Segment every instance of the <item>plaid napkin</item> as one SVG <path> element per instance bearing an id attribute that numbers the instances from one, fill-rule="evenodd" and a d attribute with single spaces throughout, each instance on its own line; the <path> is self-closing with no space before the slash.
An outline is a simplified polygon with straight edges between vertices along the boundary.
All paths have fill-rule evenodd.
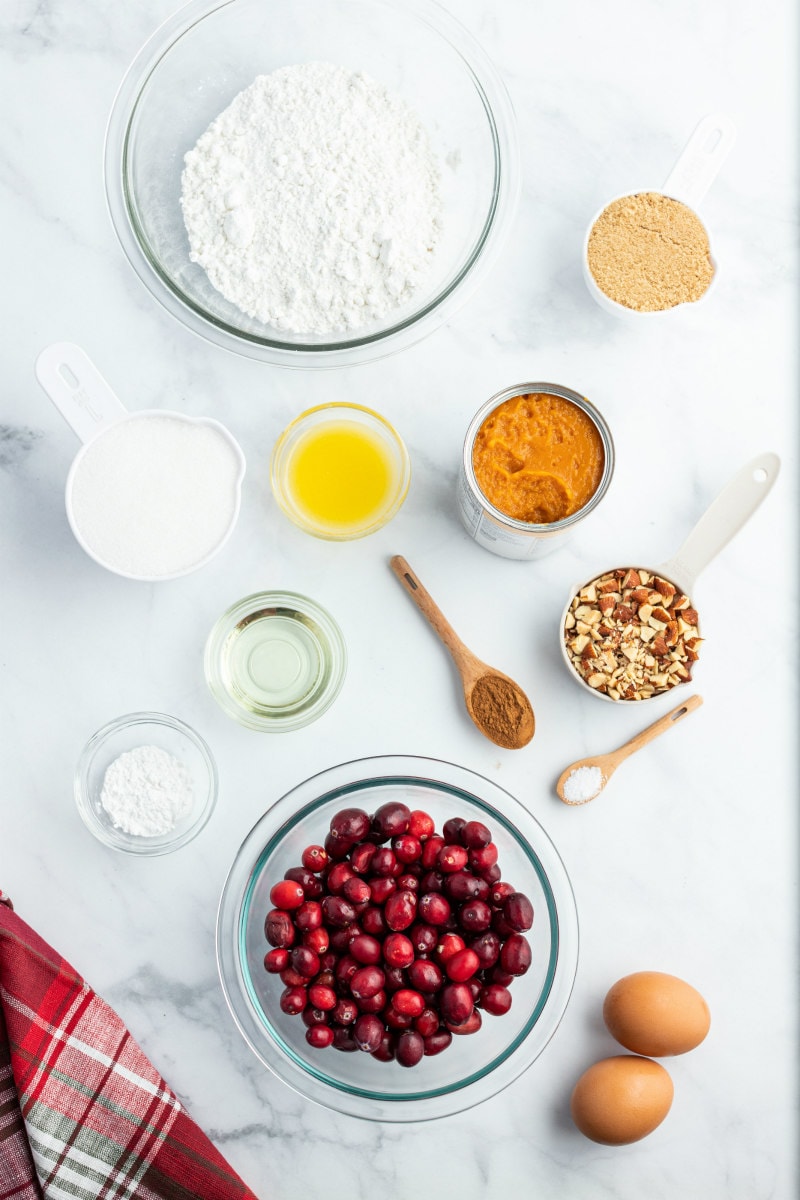
<path id="1" fill-rule="evenodd" d="M 0 891 L 0 1200 L 187 1200 L 256 1200 L 247 1188 L 188 1115 L 112 1009 L 97 996 L 77 972 L 13 912 L 9 898 Z"/>

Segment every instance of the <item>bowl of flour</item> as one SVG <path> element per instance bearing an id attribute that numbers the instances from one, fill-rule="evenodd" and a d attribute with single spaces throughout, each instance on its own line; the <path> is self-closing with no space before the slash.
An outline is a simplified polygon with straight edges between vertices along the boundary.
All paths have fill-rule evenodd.
<path id="1" fill-rule="evenodd" d="M 213 343 L 263 361 L 296 367 L 349 365 L 401 350 L 441 325 L 479 283 L 495 259 L 516 204 L 519 174 L 514 112 L 500 78 L 471 34 L 430 0 L 193 0 L 165 23 L 139 53 L 120 87 L 109 121 L 105 153 L 107 199 L 115 229 L 132 267 L 156 299 L 183 324 Z"/>
<path id="2" fill-rule="evenodd" d="M 80 756 L 74 778 L 74 793 L 79 813 L 87 828 L 107 847 L 127 853 L 148 856 L 162 855 L 186 845 L 204 828 L 212 814 L 217 799 L 217 769 L 208 745 L 194 729 L 174 716 L 156 712 L 138 712 L 121 716 L 103 726 L 88 740 Z"/>

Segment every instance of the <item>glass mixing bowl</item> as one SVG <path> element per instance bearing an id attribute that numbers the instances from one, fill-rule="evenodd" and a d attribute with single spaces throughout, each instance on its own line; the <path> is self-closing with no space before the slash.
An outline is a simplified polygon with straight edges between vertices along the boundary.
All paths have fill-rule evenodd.
<path id="1" fill-rule="evenodd" d="M 574 897 L 564 865 L 546 833 L 518 801 L 494 783 L 460 766 L 421 757 L 387 756 L 359 760 L 334 767 L 302 783 L 277 802 L 254 826 L 237 854 L 222 893 L 217 922 L 217 959 L 223 990 L 237 1026 L 260 1061 L 299 1093 L 332 1109 L 358 1117 L 390 1122 L 420 1121 L 450 1115 L 484 1101 L 508 1085 L 532 1064 L 555 1032 L 568 1002 L 577 968 L 578 928 Z M 367 1053 L 312 1049 L 305 1040 L 306 1027 L 300 1017 L 283 1014 L 278 1002 L 283 986 L 278 976 L 267 974 L 262 961 L 269 948 L 263 928 L 271 889 L 289 867 L 299 865 L 304 847 L 323 842 L 332 814 L 351 805 L 371 812 L 390 799 L 427 811 L 440 831 L 446 819 L 457 816 L 485 822 L 493 833 L 503 877 L 531 899 L 535 916 L 528 938 L 532 948 L 532 967 L 511 985 L 512 1007 L 504 1017 L 484 1016 L 482 1028 L 473 1035 L 455 1038 L 447 1050 L 406 1070 L 395 1062 L 381 1063 Z"/>
<path id="2" fill-rule="evenodd" d="M 263 361 L 290 367 L 341 366 L 374 359 L 410 345 L 444 322 L 478 283 L 495 258 L 515 206 L 520 181 L 514 112 L 498 74 L 470 33 L 431 0 L 193 0 L 165 22 L 140 51 L 121 84 L 111 112 L 105 146 L 106 191 L 113 225 L 131 266 L 156 299 L 183 324 L 215 344 Z M 343 335 L 288 334 L 248 317 L 213 288 L 203 268 L 191 261 L 180 205 L 182 160 L 214 118 L 258 76 L 284 66 L 321 60 L 368 74 L 415 109 L 426 128 L 442 169 L 443 229 L 434 267 L 407 307 L 396 309 L 378 324 Z"/>

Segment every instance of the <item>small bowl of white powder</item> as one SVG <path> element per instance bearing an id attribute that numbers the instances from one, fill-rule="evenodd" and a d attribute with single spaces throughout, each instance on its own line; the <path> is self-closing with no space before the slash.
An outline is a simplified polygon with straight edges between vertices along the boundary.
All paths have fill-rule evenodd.
<path id="1" fill-rule="evenodd" d="M 217 769 L 208 745 L 197 732 L 176 717 L 150 711 L 123 715 L 104 726 L 89 739 L 78 761 L 73 786 L 79 814 L 90 831 L 105 845 L 127 853 L 153 856 L 165 854 L 184 846 L 200 832 L 211 816 L 217 797 Z"/>

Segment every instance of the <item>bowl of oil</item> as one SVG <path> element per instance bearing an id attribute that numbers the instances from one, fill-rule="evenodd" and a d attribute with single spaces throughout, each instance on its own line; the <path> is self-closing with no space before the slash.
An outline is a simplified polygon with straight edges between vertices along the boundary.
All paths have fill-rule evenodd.
<path id="1" fill-rule="evenodd" d="M 316 720 L 330 707 L 342 687 L 347 665 L 346 645 L 337 623 L 324 608 L 306 596 L 290 592 L 271 591 L 252 594 L 234 603 L 218 620 L 211 631 L 205 647 L 204 666 L 208 686 L 223 711 L 249 729 L 278 733 L 300 728 Z"/>
<path id="2" fill-rule="evenodd" d="M 345 403 L 332 403 L 307 410 L 286 428 L 274 446 L 270 469 L 271 486 L 278 505 L 295 524 L 312 535 L 329 540 L 351 540 L 368 535 L 386 525 L 402 506 L 408 491 L 411 474 L 409 456 L 402 438 L 382 416 L 367 407 Z"/>

